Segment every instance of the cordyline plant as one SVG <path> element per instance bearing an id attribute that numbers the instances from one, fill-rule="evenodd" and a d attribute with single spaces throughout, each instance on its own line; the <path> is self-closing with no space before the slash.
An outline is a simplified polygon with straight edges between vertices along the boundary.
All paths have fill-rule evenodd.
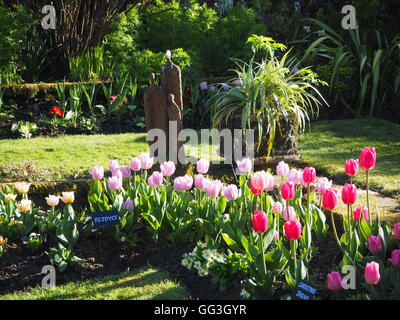
<path id="1" fill-rule="evenodd" d="M 326 85 L 310 68 L 294 69 L 289 68 L 294 60 L 289 58 L 290 50 L 280 58 L 275 54 L 277 50 L 285 51 L 287 46 L 277 43 L 271 38 L 253 35 L 247 42 L 251 44 L 254 55 L 248 63 L 233 58 L 239 69 L 233 70 L 237 76 L 229 81 L 230 90 L 220 89 L 208 102 L 211 113 L 212 126 L 217 127 L 226 124 L 238 114 L 241 118 L 241 126 L 244 130 L 258 127 L 258 150 L 261 146 L 263 135 L 267 136 L 267 156 L 271 152 L 276 134 L 280 129 L 282 122 L 292 120 L 295 126 L 296 132 L 304 128 L 311 116 L 317 113 L 322 102 L 326 103 L 316 86 L 320 84 Z M 256 53 L 261 51 L 266 52 L 260 63 L 256 61 Z"/>

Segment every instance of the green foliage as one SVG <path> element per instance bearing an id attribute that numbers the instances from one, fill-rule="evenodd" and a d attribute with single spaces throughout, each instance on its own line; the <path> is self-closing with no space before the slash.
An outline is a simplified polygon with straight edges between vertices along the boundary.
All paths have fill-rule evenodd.
<path id="1" fill-rule="evenodd" d="M 220 89 L 218 93 L 209 102 L 213 127 L 226 124 L 236 113 L 241 119 L 241 127 L 245 129 L 257 127 L 258 131 L 258 148 L 260 147 L 263 137 L 263 131 L 267 138 L 266 143 L 268 147 L 267 154 L 271 152 L 276 133 L 280 128 L 282 121 L 288 121 L 290 117 L 294 117 L 297 131 L 303 129 L 307 120 L 317 111 L 321 103 L 317 96 L 324 100 L 315 86 L 319 84 L 324 84 L 310 68 L 304 68 L 295 72 L 290 70 L 288 61 L 290 50 L 280 60 L 274 55 L 277 49 L 284 50 L 285 46 L 278 44 L 269 38 L 253 36 L 247 41 L 252 43 L 253 50 L 261 48 L 267 52 L 266 57 L 259 63 L 254 61 L 254 57 L 247 63 L 240 61 L 236 61 L 238 68 L 235 72 L 237 76 L 229 82 L 230 90 L 225 91 Z"/>
<path id="2" fill-rule="evenodd" d="M 18 73 L 22 71 L 25 67 L 23 62 L 24 56 L 23 52 L 31 35 L 30 33 L 33 20 L 26 9 L 22 5 L 15 6 L 15 12 L 3 6 L 0 1 L 0 23 L 1 27 L 0 32 L 0 65 L 1 75 L 3 79 L 3 82 L 21 81 L 22 80 Z"/>
<path id="3" fill-rule="evenodd" d="M 343 36 L 336 32 L 330 27 L 319 20 L 311 19 L 317 26 L 323 29 L 316 40 L 312 42 L 304 54 L 303 61 L 310 61 L 321 60 L 328 63 L 330 69 L 330 89 L 329 94 L 334 97 L 334 104 L 339 103 L 345 106 L 353 116 L 359 117 L 363 115 L 373 116 L 382 111 L 386 104 L 395 102 L 394 97 L 398 94 L 400 83 L 400 60 L 398 54 L 398 49 L 400 45 L 400 33 L 390 41 L 377 30 L 362 35 L 358 29 L 349 31 Z"/>

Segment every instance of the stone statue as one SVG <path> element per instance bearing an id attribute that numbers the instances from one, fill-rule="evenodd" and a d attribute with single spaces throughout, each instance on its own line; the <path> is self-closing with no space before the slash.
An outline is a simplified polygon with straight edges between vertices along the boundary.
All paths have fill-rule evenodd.
<path id="1" fill-rule="evenodd" d="M 144 103 L 146 126 L 148 132 L 153 129 L 160 129 L 166 134 L 165 148 L 158 148 L 154 155 L 160 160 L 169 160 L 178 163 L 178 154 L 180 159 L 184 159 L 184 155 L 183 142 L 178 141 L 178 136 L 183 127 L 183 105 L 182 96 L 181 71 L 179 67 L 172 63 L 171 58 L 171 53 L 168 49 L 165 56 L 168 62 L 162 67 L 161 78 L 161 86 L 155 84 L 155 73 L 149 75 L 150 86 L 144 91 Z M 150 147 L 160 141 L 156 139 L 150 142 Z"/>

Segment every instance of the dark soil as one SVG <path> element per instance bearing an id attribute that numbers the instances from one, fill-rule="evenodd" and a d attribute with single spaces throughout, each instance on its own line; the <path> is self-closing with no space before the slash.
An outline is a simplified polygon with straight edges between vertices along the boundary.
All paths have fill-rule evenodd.
<path id="1" fill-rule="evenodd" d="M 220 292 L 218 288 L 212 284 L 209 277 L 198 277 L 196 273 L 187 269 L 181 265 L 182 254 L 193 250 L 195 243 L 185 243 L 174 246 L 165 240 L 160 240 L 158 244 L 154 243 L 148 232 L 143 229 L 138 231 L 140 241 L 134 249 L 124 248 L 110 237 L 88 237 L 82 236 L 79 240 L 74 251 L 80 258 L 84 258 L 87 262 L 82 265 L 74 268 L 69 267 L 64 273 L 57 272 L 56 283 L 60 285 L 69 282 L 81 281 L 120 273 L 149 265 L 169 272 L 173 278 L 177 280 L 189 290 L 192 298 L 197 299 L 239 299 L 240 289 L 234 287 L 225 292 Z M 35 253 L 30 252 L 24 245 L 20 245 L 15 248 L 10 248 L 0 260 L 0 294 L 8 293 L 30 289 L 40 285 L 44 276 L 41 272 L 43 266 L 50 264 L 49 260 L 44 252 L 48 247 L 42 249 Z"/>

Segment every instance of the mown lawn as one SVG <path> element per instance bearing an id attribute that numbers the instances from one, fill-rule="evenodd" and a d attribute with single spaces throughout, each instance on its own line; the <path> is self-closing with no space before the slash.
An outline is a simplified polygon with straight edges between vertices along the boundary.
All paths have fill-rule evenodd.
<path id="1" fill-rule="evenodd" d="M 304 164 L 311 165 L 328 175 L 341 181 L 345 180 L 344 165 L 345 159 L 358 159 L 361 148 L 368 147 L 375 147 L 377 154 L 377 161 L 376 166 L 370 174 L 370 184 L 372 188 L 387 195 L 396 196 L 400 195 L 400 125 L 387 121 L 374 118 L 369 119 L 346 120 L 328 121 L 321 121 L 312 123 L 311 127 L 311 131 L 307 130 L 306 134 L 300 139 L 300 153 Z M 355 183 L 364 183 L 365 179 L 364 171 L 361 170 L 355 178 Z"/>
<path id="2" fill-rule="evenodd" d="M 149 267 L 130 272 L 98 279 L 81 282 L 75 282 L 62 285 L 49 289 L 39 288 L 23 293 L 17 293 L 0 296 L 0 300 L 178 300 L 189 299 L 189 294 L 185 287 L 181 286 L 175 281 L 171 279 L 168 273 Z"/>

